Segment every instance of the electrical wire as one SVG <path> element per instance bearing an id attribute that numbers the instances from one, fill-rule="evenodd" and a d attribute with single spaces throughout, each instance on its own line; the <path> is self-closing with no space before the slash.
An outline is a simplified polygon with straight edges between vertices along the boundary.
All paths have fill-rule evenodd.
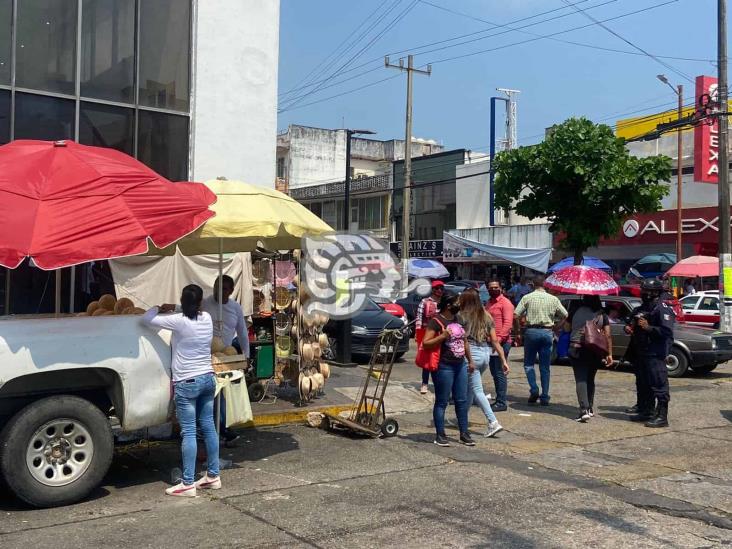
<path id="1" fill-rule="evenodd" d="M 421 3 L 428 5 L 440 10 L 490 25 L 497 28 L 505 28 L 517 32 L 543 38 L 540 34 L 518 28 L 514 28 L 507 24 L 493 22 L 442 6 L 433 3 L 427 0 L 420 0 Z M 640 52 L 611 48 L 590 44 L 561 39 L 553 37 L 547 37 L 547 39 L 561 43 L 604 51 L 639 56 L 644 54 Z M 657 58 L 694 62 L 703 62 L 714 63 L 715 61 L 711 59 L 656 55 Z"/>
<path id="2" fill-rule="evenodd" d="M 567 5 L 573 8 L 576 12 L 581 14 L 594 23 L 632 47 L 663 66 L 669 70 L 691 82 L 694 80 L 689 76 L 638 45 L 623 36 L 606 25 L 601 21 L 599 21 L 585 10 L 569 0 L 561 0 Z"/>
<path id="3" fill-rule="evenodd" d="M 323 72 L 317 70 L 335 54 L 339 52 L 340 49 L 346 45 L 368 20 L 369 20 L 390 0 L 383 0 L 380 5 L 367 16 L 354 30 L 347 34 L 346 38 L 325 58 L 317 65 L 296 85 L 301 87 L 300 88 L 294 87 L 277 95 L 282 96 L 287 95 L 296 90 L 301 89 L 302 85 L 306 84 L 312 80 L 312 78 L 316 78 Z"/>
<path id="4" fill-rule="evenodd" d="M 345 63 L 330 76 L 330 79 L 334 78 L 340 74 L 340 72 L 372 46 L 376 42 L 393 28 L 415 7 L 419 4 L 419 0 L 414 0 L 401 12 L 383 29 Z M 323 84 L 327 83 L 330 80 L 326 80 L 326 82 L 299 96 L 285 106 L 285 108 L 291 108 L 295 106 L 301 101 L 321 89 Z"/>

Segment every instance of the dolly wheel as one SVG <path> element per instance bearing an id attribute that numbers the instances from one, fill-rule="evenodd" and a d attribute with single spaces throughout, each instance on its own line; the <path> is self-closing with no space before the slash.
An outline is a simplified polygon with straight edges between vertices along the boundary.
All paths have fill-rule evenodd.
<path id="1" fill-rule="evenodd" d="M 399 427 L 398 422 L 394 419 L 389 418 L 385 420 L 381 427 L 381 431 L 384 437 L 394 437 L 398 433 Z"/>
<path id="2" fill-rule="evenodd" d="M 255 382 L 248 386 L 249 399 L 253 402 L 259 402 L 263 400 L 266 393 L 265 388 L 260 382 Z"/>

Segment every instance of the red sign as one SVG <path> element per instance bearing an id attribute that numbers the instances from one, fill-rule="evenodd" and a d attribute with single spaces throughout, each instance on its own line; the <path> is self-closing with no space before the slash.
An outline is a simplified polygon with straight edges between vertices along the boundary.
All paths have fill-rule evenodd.
<path id="1" fill-rule="evenodd" d="M 694 132 L 694 180 L 699 182 L 718 183 L 719 165 L 719 135 L 718 120 L 715 118 L 712 124 L 702 124 L 695 127 Z M 695 93 L 697 109 L 700 108 L 700 101 L 717 101 L 717 78 L 708 76 L 697 76 L 696 81 L 696 93 Z"/>
<path id="2" fill-rule="evenodd" d="M 622 226 L 621 233 L 614 238 L 601 240 L 600 245 L 668 244 L 675 244 L 677 232 L 677 210 L 665 210 L 657 213 L 637 215 L 625 220 Z M 719 224 L 718 209 L 713 207 L 695 208 L 684 209 L 681 226 L 684 242 L 701 246 L 707 246 L 718 243 L 719 233 Z"/>

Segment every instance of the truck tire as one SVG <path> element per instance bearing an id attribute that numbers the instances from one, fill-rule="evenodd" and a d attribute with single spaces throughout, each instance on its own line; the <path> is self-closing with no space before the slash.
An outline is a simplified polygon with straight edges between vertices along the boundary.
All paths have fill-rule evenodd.
<path id="1" fill-rule="evenodd" d="M 680 347 L 673 346 L 670 351 L 670 352 L 665 361 L 669 377 L 681 377 L 685 375 L 689 367 L 689 361 L 684 351 Z"/>
<path id="2" fill-rule="evenodd" d="M 8 486 L 17 497 L 35 507 L 50 507 L 70 504 L 81 500 L 96 488 L 108 471 L 113 456 L 113 436 L 107 417 L 95 406 L 87 400 L 75 396 L 61 395 L 44 398 L 25 407 L 11 419 L 3 432 L 5 436 L 0 447 L 0 470 Z"/>

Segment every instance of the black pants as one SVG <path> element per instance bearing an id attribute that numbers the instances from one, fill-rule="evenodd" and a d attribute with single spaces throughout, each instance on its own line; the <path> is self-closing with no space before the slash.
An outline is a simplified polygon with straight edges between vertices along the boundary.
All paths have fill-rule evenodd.
<path id="1" fill-rule="evenodd" d="M 651 356 L 645 356 L 642 360 L 646 381 L 647 391 L 650 407 L 654 407 L 654 400 L 659 403 L 668 403 L 670 400 L 670 395 L 668 379 L 668 371 L 664 360 Z"/>
<path id="2" fill-rule="evenodd" d="M 601 366 L 601 360 L 595 355 L 587 351 L 581 349 L 571 348 L 569 354 L 574 374 L 576 385 L 576 391 L 580 409 L 584 410 L 588 410 L 594 407 L 595 385 L 595 379 L 598 368 Z"/>

